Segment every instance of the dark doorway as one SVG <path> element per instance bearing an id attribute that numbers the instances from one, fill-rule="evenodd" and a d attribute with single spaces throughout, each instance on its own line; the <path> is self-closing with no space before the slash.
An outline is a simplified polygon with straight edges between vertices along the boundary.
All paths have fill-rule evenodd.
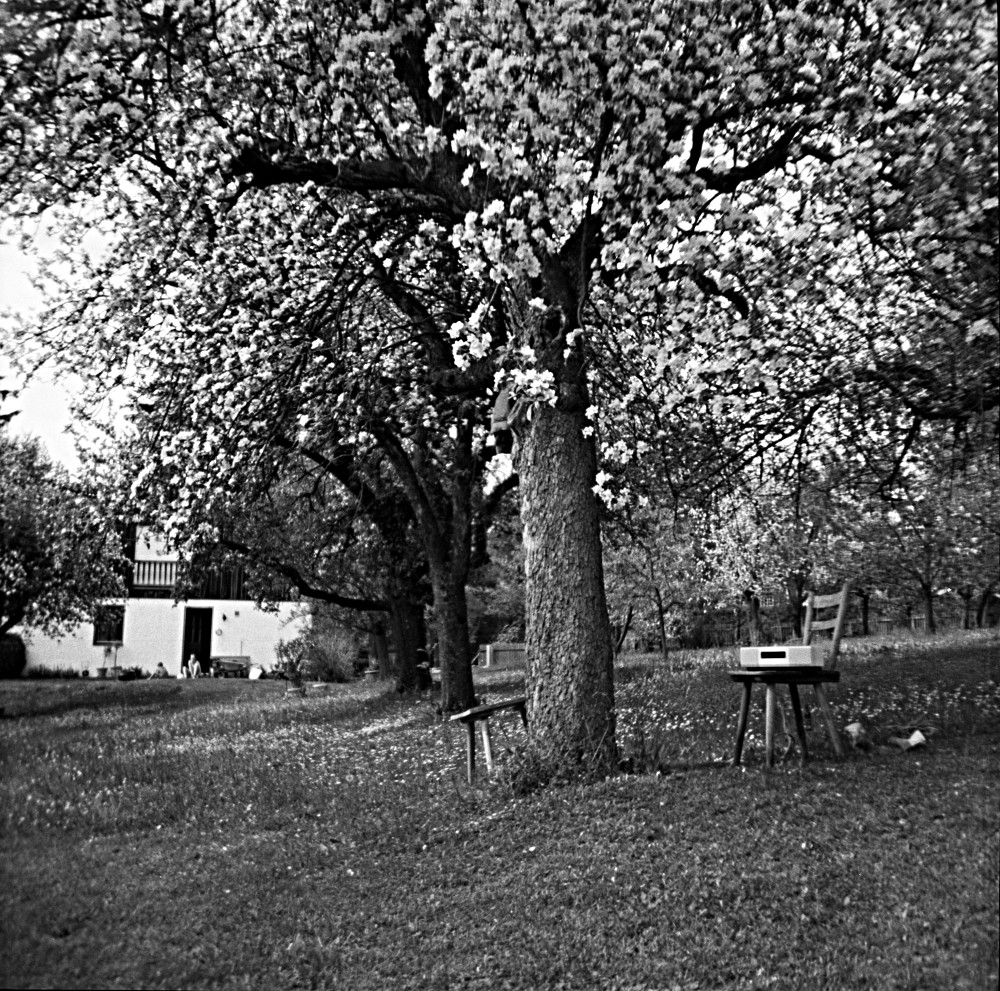
<path id="1" fill-rule="evenodd" d="M 185 608 L 183 644 L 181 663 L 185 665 L 192 654 L 197 658 L 203 672 L 208 672 L 210 657 L 213 609 L 209 608 Z"/>

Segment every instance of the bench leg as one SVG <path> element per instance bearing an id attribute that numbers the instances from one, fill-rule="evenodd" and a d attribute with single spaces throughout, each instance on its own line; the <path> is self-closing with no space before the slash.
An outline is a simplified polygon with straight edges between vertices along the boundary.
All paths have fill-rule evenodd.
<path id="1" fill-rule="evenodd" d="M 743 686 L 740 710 L 736 734 L 734 760 L 734 766 L 740 765 L 747 726 L 751 700 L 752 685 L 748 680 Z"/>
<path id="2" fill-rule="evenodd" d="M 801 761 L 803 765 L 808 759 L 808 749 L 803 720 L 802 709 L 797 685 L 790 683 L 789 689 L 797 733 L 801 749 Z"/>
<path id="3" fill-rule="evenodd" d="M 481 721 L 481 731 L 485 758 L 488 770 L 492 772 L 494 767 L 488 718 Z"/>
<path id="4" fill-rule="evenodd" d="M 765 709 L 765 763 L 768 768 L 774 767 L 774 724 L 776 704 L 775 687 L 772 682 L 765 685 L 766 690 Z"/>
<path id="5" fill-rule="evenodd" d="M 831 709 L 828 702 L 824 688 L 822 684 L 815 684 L 815 691 L 831 742 L 838 757 L 842 758 L 845 756 L 842 744 L 839 737 Z"/>
<path id="6" fill-rule="evenodd" d="M 467 780 L 470 785 L 474 784 L 475 774 L 475 727 L 473 719 L 466 722 L 467 738 L 466 742 L 467 756 Z"/>

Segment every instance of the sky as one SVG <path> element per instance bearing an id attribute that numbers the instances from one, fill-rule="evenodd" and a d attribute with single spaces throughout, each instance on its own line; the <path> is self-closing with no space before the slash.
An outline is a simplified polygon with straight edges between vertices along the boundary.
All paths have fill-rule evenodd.
<path id="1" fill-rule="evenodd" d="M 6 336 L 9 319 L 0 314 L 0 389 L 21 389 L 20 394 L 0 402 L 0 412 L 20 411 L 9 422 L 9 428 L 15 435 L 33 435 L 42 441 L 52 459 L 62 463 L 72 471 L 79 467 L 73 440 L 65 431 L 71 422 L 69 387 L 67 381 L 60 382 L 44 373 L 26 385 L 22 376 L 15 373 L 10 361 L 10 344 Z M 28 317 L 39 307 L 39 295 L 29 280 L 34 262 L 11 243 L 0 241 L 0 308 Z"/>

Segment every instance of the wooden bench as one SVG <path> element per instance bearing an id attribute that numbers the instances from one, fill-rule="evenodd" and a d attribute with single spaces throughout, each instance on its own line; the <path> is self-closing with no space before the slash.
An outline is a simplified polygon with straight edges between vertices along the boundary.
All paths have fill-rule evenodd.
<path id="1" fill-rule="evenodd" d="M 248 677 L 251 661 L 250 657 L 245 655 L 222 655 L 210 657 L 210 664 L 214 677 Z"/>
<path id="2" fill-rule="evenodd" d="M 467 762 L 467 777 L 469 784 L 473 784 L 475 776 L 475 727 L 477 722 L 481 724 L 480 727 L 488 771 L 493 771 L 493 759 L 491 741 L 489 731 L 489 717 L 495 713 L 507 710 L 515 710 L 519 713 L 523 725 L 527 729 L 526 697 L 522 696 L 506 700 L 477 706 L 451 716 L 450 721 L 462 722 L 467 728 L 466 750 Z"/>

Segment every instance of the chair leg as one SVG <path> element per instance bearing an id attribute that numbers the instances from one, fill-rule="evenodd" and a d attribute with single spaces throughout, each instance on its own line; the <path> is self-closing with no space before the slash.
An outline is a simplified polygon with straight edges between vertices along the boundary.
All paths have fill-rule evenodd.
<path id="1" fill-rule="evenodd" d="M 485 759 L 488 770 L 492 772 L 494 767 L 489 725 L 489 719 L 483 719 L 481 723 L 481 731 L 483 743 Z"/>
<path id="2" fill-rule="evenodd" d="M 824 719 L 831 742 L 838 757 L 843 758 L 845 754 L 826 695 L 824 688 L 822 684 L 817 684 L 814 686 L 819 705 Z"/>
<path id="3" fill-rule="evenodd" d="M 751 700 L 752 683 L 748 681 L 743 683 L 743 689 L 735 743 L 734 766 L 740 765 L 747 726 Z"/>
<path id="4" fill-rule="evenodd" d="M 466 742 L 467 756 L 467 780 L 470 785 L 474 784 L 475 774 L 475 728 L 474 721 L 470 719 L 466 722 L 467 736 Z"/>
<path id="5" fill-rule="evenodd" d="M 801 762 L 804 764 L 808 759 L 808 749 L 806 736 L 804 727 L 801 703 L 797 685 L 790 683 L 789 690 L 798 738 L 801 750 Z"/>
<path id="6" fill-rule="evenodd" d="M 765 759 L 766 767 L 771 768 L 774 762 L 774 722 L 776 705 L 775 686 L 771 683 L 766 683 L 765 713 Z"/>

